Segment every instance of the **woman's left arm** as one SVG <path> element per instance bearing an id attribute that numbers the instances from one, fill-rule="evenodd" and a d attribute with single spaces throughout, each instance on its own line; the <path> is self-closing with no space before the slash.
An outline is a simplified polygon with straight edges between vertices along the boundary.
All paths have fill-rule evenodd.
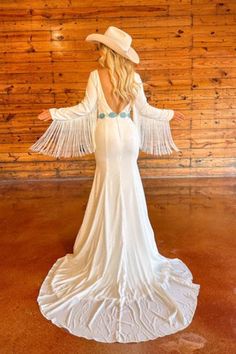
<path id="1" fill-rule="evenodd" d="M 136 97 L 133 108 L 134 110 L 140 130 L 140 150 L 147 153 L 158 156 L 167 154 L 171 154 L 173 150 L 180 151 L 173 140 L 170 125 L 170 121 L 173 119 L 180 120 L 184 119 L 182 113 L 175 111 L 171 109 L 161 109 L 153 106 L 148 103 L 144 90 L 143 85 L 142 79 L 138 73 L 136 73 L 136 78 L 138 83 L 140 84 L 140 88 Z"/>
<path id="2" fill-rule="evenodd" d="M 140 75 L 138 73 L 134 73 L 136 74 L 136 81 L 139 83 L 140 87 L 137 95 L 135 99 L 135 106 L 138 111 L 140 115 L 145 116 L 148 118 L 150 118 L 161 121 L 169 121 L 173 118 L 174 114 L 174 110 L 170 109 L 161 109 L 151 105 L 148 102 L 144 91 L 143 82 Z"/>
<path id="3" fill-rule="evenodd" d="M 94 108 L 97 103 L 97 90 L 96 83 L 94 75 L 94 71 L 92 71 L 89 76 L 84 97 L 82 101 L 75 105 L 74 106 L 58 108 L 50 108 L 44 111 L 38 115 L 38 119 L 46 121 L 51 120 L 61 120 L 76 119 L 82 116 L 89 114 Z"/>
<path id="4" fill-rule="evenodd" d="M 29 150 L 50 156 L 59 157 L 69 157 L 80 156 L 92 153 L 95 151 L 95 143 L 93 135 L 93 128 L 95 127 L 97 116 L 97 87 L 94 74 L 94 70 L 89 74 L 85 95 L 82 101 L 76 105 L 70 107 L 56 108 L 51 108 L 43 112 L 37 117 L 41 120 L 52 120 L 51 124 L 44 133 L 29 149 Z"/>

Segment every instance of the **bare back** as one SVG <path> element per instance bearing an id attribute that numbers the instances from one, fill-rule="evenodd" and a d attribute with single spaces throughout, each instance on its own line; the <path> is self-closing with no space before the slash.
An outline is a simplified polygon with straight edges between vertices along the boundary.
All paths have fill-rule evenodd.
<path id="1" fill-rule="evenodd" d="M 113 94 L 112 96 L 112 84 L 111 84 L 109 75 L 108 70 L 107 68 L 101 68 L 97 69 L 99 76 L 104 95 L 108 104 L 113 111 L 117 113 L 118 113 L 124 109 L 127 105 L 129 103 L 128 101 L 124 102 L 125 101 L 121 102 L 121 100 L 116 97 L 115 98 Z"/>

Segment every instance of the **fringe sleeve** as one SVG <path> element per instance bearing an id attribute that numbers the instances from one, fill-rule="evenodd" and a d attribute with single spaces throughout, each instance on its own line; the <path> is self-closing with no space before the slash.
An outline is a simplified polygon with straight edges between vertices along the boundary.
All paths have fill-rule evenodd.
<path id="1" fill-rule="evenodd" d="M 136 120 L 139 129 L 140 137 L 140 150 L 150 154 L 159 156 L 167 154 L 171 154 L 173 150 L 178 152 L 180 150 L 176 145 L 172 137 L 170 125 L 169 121 L 173 118 L 174 110 L 170 109 L 160 109 L 150 105 L 147 101 L 146 95 L 145 95 L 142 82 L 140 75 L 136 73 L 137 80 L 141 85 L 133 106 L 134 116 Z"/>
<path id="2" fill-rule="evenodd" d="M 97 118 L 97 90 L 94 78 L 94 70 L 90 74 L 87 85 L 84 99 L 78 104 L 72 107 L 58 108 L 49 108 L 52 118 L 52 122 L 44 133 L 29 149 L 31 151 L 54 157 L 70 157 L 81 156 L 95 152 L 94 130 Z"/>

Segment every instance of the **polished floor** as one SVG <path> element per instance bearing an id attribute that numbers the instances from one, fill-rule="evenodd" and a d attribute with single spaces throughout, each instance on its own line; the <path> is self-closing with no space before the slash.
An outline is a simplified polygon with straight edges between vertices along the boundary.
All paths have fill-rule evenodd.
<path id="1" fill-rule="evenodd" d="M 189 327 L 175 334 L 147 342 L 135 344 L 106 344 L 73 336 L 45 319 L 39 311 L 36 299 L 40 285 L 55 260 L 67 253 L 72 253 L 73 244 L 82 220 L 92 182 L 92 180 L 32 181 L 2 181 L 0 186 L 1 258 L 1 285 L 0 300 L 1 321 L 0 352 L 4 354 L 39 353 L 48 354 L 94 354 L 133 353 L 137 354 L 168 353 L 174 354 L 209 353 L 215 354 L 236 353 L 236 317 L 235 304 L 236 286 L 235 282 L 236 270 L 235 252 L 236 224 L 236 178 L 196 178 L 190 179 L 144 179 L 143 182 L 147 200 L 150 219 L 155 232 L 157 245 L 161 253 L 167 257 L 179 257 L 191 268 L 195 282 L 201 285 L 197 308 L 193 321 Z"/>

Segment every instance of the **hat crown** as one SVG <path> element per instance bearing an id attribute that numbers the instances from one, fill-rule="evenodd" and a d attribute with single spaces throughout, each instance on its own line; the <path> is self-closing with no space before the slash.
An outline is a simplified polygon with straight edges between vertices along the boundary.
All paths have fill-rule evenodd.
<path id="1" fill-rule="evenodd" d="M 106 30 L 104 34 L 117 42 L 122 49 L 122 50 L 127 51 L 128 51 L 130 47 L 132 42 L 132 38 L 129 34 L 122 30 L 118 28 L 113 26 L 109 26 L 107 30 Z"/>
<path id="2" fill-rule="evenodd" d="M 86 41 L 103 43 L 105 45 L 122 56 L 126 58 L 127 58 L 133 62 L 138 64 L 139 62 L 139 57 L 137 53 L 131 45 L 132 41 L 132 37 L 126 32 L 114 26 L 109 26 L 105 32 L 104 34 L 96 33 L 89 34 L 86 38 Z"/>

